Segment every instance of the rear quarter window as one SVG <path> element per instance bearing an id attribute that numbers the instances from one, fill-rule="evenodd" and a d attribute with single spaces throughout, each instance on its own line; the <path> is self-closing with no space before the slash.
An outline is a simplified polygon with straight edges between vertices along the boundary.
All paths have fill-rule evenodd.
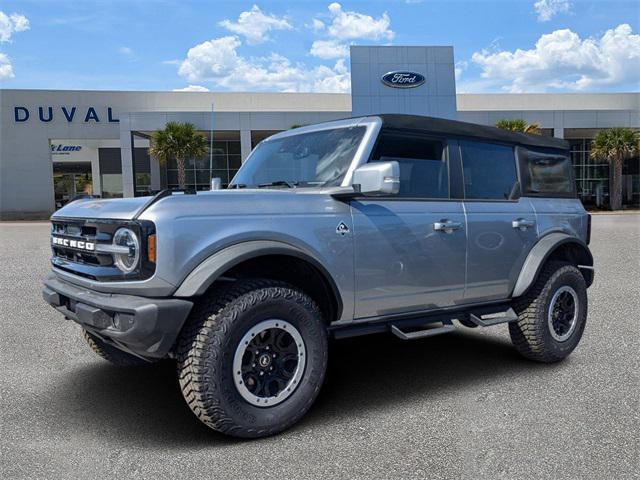
<path id="1" fill-rule="evenodd" d="M 569 196 L 575 194 L 575 187 L 573 179 L 573 173 L 571 161 L 568 155 L 563 152 L 550 150 L 528 148 L 525 155 L 522 164 L 527 181 L 525 183 L 524 194 L 529 194 L 556 195 Z"/>

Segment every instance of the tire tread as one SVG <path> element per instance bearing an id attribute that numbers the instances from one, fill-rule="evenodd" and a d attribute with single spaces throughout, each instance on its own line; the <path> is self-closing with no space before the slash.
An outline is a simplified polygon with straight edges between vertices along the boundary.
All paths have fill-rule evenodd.
<path id="1" fill-rule="evenodd" d="M 584 285 L 584 279 L 578 269 L 573 265 L 567 262 L 557 261 L 549 261 L 543 267 L 534 284 L 525 295 L 515 300 L 513 306 L 520 320 L 509 324 L 509 331 L 513 343 L 518 352 L 526 358 L 537 361 L 547 363 L 555 362 L 563 359 L 565 355 L 559 355 L 547 337 L 546 304 L 552 292 L 551 287 L 554 281 L 560 276 L 577 275 Z M 582 288 L 586 290 L 586 285 Z"/>
<path id="2" fill-rule="evenodd" d="M 195 415 L 210 428 L 225 434 L 248 438 L 262 437 L 274 434 L 287 428 L 299 420 L 310 407 L 320 388 L 320 382 L 307 405 L 285 422 L 266 429 L 262 428 L 258 429 L 237 425 L 216 396 L 224 387 L 216 381 L 215 362 L 210 361 L 223 353 L 223 340 L 239 315 L 252 306 L 269 299 L 279 298 L 297 303 L 321 318 L 320 309 L 308 296 L 301 291 L 283 282 L 266 279 L 238 280 L 231 285 L 222 287 L 213 294 L 206 296 L 195 306 L 182 332 L 177 349 L 178 371 L 178 380 L 185 400 Z"/>

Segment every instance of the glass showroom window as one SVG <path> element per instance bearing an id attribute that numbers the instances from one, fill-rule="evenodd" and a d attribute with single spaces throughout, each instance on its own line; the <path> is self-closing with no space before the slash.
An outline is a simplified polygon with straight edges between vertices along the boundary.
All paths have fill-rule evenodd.
<path id="1" fill-rule="evenodd" d="M 582 202 L 586 205 L 604 206 L 609 204 L 609 165 L 600 161 L 591 159 L 590 152 L 591 139 L 580 138 L 582 139 L 569 139 L 572 163 L 574 167 L 575 176 L 578 195 Z"/>
<path id="2" fill-rule="evenodd" d="M 186 163 L 186 178 L 187 186 L 199 190 L 210 190 L 211 178 L 217 177 L 221 178 L 223 187 L 227 185 L 240 167 L 241 163 L 240 146 L 240 141 L 214 141 L 213 144 L 212 156 L 208 152 L 202 157 L 194 159 L 189 159 Z M 178 177 L 177 164 L 175 159 L 167 162 L 166 175 L 168 188 L 178 188 Z"/>

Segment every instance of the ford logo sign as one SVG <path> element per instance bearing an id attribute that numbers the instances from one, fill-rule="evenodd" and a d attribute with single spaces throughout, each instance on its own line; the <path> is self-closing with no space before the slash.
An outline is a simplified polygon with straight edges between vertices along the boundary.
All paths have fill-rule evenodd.
<path id="1" fill-rule="evenodd" d="M 425 77 L 421 74 L 415 72 L 405 71 L 393 71 L 387 73 L 381 77 L 381 80 L 385 85 L 396 88 L 412 88 L 417 87 L 425 83 Z"/>

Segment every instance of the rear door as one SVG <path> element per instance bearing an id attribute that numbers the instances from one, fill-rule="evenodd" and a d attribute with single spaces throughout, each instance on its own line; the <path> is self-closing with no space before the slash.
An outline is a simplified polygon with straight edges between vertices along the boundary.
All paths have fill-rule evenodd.
<path id="1" fill-rule="evenodd" d="M 476 302 L 503 299 L 508 298 L 528 253 L 537 240 L 536 217 L 529 199 L 520 196 L 520 186 L 518 179 L 514 146 L 470 141 L 460 141 L 460 148 L 464 185 L 464 205 L 467 216 L 468 239 L 467 282 L 464 298 L 466 302 Z"/>
<path id="2" fill-rule="evenodd" d="M 355 318 L 359 319 L 411 312 L 453 305 L 462 300 L 464 290 L 466 251 L 465 217 L 461 200 L 451 200 L 448 149 L 444 139 L 403 132 L 383 132 L 371 161 L 398 161 L 400 168 L 400 193 L 394 196 L 361 198 L 351 202 L 355 237 Z"/>

